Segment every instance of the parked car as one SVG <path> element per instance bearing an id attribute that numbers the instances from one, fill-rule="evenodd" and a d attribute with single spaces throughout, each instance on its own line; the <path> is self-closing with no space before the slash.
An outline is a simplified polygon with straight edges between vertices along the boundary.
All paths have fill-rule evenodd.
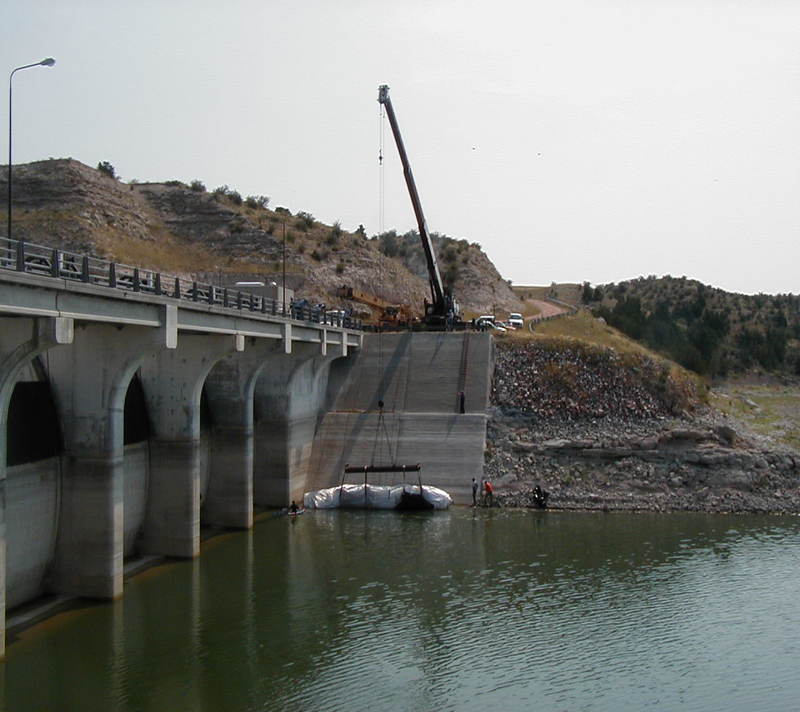
<path id="1" fill-rule="evenodd" d="M 509 313 L 508 323 L 515 328 L 521 328 L 524 324 L 523 316 L 519 313 Z"/>

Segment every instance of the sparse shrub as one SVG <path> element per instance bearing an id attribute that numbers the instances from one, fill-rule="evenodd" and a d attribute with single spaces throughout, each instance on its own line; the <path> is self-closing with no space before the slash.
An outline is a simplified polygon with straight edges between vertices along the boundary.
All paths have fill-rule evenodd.
<path id="1" fill-rule="evenodd" d="M 313 215 L 307 212 L 303 211 L 299 211 L 297 214 L 297 218 L 294 224 L 295 227 L 305 232 L 313 226 L 315 220 Z"/>
<path id="2" fill-rule="evenodd" d="M 195 179 L 190 184 L 190 189 L 195 192 L 206 192 L 206 187 L 202 181 Z"/>
<path id="3" fill-rule="evenodd" d="M 288 230 L 286 234 L 286 239 L 288 243 L 292 243 L 294 242 L 296 237 L 294 232 L 290 230 Z"/>
<path id="4" fill-rule="evenodd" d="M 341 222 L 337 220 L 333 225 L 326 239 L 326 243 L 329 245 L 335 245 L 342 233 Z"/>
<path id="5" fill-rule="evenodd" d="M 360 236 L 363 238 L 367 237 L 366 236 L 366 232 L 365 228 L 363 224 L 359 224 L 358 228 L 356 229 L 355 234 Z"/>
<path id="6" fill-rule="evenodd" d="M 266 226 L 265 231 L 268 235 L 272 235 L 274 234 L 275 226 L 274 222 L 271 222 Z"/>
<path id="7" fill-rule="evenodd" d="M 291 211 L 287 208 L 280 206 L 279 206 L 275 208 L 275 213 L 291 216 L 292 215 Z"/>
<path id="8" fill-rule="evenodd" d="M 455 247 L 451 244 L 444 250 L 443 254 L 443 258 L 445 262 L 450 263 L 454 263 L 457 258 L 457 251 Z"/>
<path id="9" fill-rule="evenodd" d="M 452 286 L 458 279 L 460 275 L 457 263 L 454 262 L 449 264 L 445 271 L 443 275 L 443 279 L 448 286 Z"/>
<path id="10" fill-rule="evenodd" d="M 299 243 L 296 249 L 299 254 L 303 254 L 305 251 L 305 245 L 301 243 Z"/>
<path id="11" fill-rule="evenodd" d="M 322 256 L 320 252 L 315 248 L 310 254 L 311 258 L 315 260 L 316 261 L 320 261 L 322 260 Z"/>
<path id="12" fill-rule="evenodd" d="M 228 193 L 228 197 L 230 201 L 234 204 L 238 206 L 242 206 L 243 200 L 241 195 L 237 190 L 233 190 Z"/>
<path id="13" fill-rule="evenodd" d="M 269 197 L 261 195 L 257 196 L 250 195 L 246 198 L 245 203 L 248 208 L 255 209 L 266 209 L 269 202 Z"/>
<path id="14" fill-rule="evenodd" d="M 171 187 L 184 187 L 185 185 L 184 183 L 178 180 L 171 180 L 165 181 L 165 185 Z"/>
<path id="15" fill-rule="evenodd" d="M 117 178 L 114 166 L 110 162 L 106 161 L 100 161 L 97 166 L 97 170 L 107 176 L 113 179 Z"/>
<path id="16" fill-rule="evenodd" d="M 388 257 L 393 257 L 397 255 L 398 251 L 398 237 L 396 231 L 390 229 L 390 231 L 383 233 L 378 236 L 379 244 L 379 250 Z"/>
<path id="17" fill-rule="evenodd" d="M 219 201 L 228 194 L 230 189 L 227 185 L 223 185 L 218 187 L 213 190 L 212 195 L 214 199 Z"/>
<path id="18" fill-rule="evenodd" d="M 335 270 L 337 275 L 341 275 L 344 271 L 345 267 L 343 263 L 341 261 L 337 263 Z"/>

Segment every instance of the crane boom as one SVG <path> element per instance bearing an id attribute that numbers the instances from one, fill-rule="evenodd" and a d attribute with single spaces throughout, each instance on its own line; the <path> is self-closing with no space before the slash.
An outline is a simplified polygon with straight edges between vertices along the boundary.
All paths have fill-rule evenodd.
<path id="1" fill-rule="evenodd" d="M 429 233 L 408 157 L 404 145 L 397 120 L 389 94 L 389 87 L 382 84 L 379 88 L 378 102 L 384 106 L 388 117 L 403 167 L 405 179 L 417 221 L 420 236 L 427 263 L 432 300 L 429 310 L 425 316 L 443 318 L 447 317 L 449 311 L 453 311 L 454 304 L 451 298 L 446 295 L 434 249 Z"/>

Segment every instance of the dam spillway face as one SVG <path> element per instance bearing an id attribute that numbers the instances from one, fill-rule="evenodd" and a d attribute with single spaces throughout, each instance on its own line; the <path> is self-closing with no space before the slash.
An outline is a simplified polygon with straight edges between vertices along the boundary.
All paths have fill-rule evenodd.
<path id="1" fill-rule="evenodd" d="M 482 476 L 487 420 L 487 410 L 493 364 L 493 343 L 490 335 L 482 333 L 409 332 L 365 335 L 362 348 L 356 356 L 332 367 L 329 383 L 328 406 L 318 425 L 311 462 L 308 489 L 321 489 L 339 484 L 346 465 L 387 464 L 402 462 L 421 463 L 424 483 L 442 488 L 451 494 L 455 502 L 465 504 L 471 501 L 471 480 Z"/>

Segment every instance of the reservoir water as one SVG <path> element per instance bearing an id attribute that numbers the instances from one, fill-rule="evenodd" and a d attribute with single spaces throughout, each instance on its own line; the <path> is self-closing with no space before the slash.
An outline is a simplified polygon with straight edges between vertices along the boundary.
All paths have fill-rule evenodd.
<path id="1" fill-rule="evenodd" d="M 783 710 L 796 708 L 800 693 L 800 518 L 747 516 L 597 514 L 457 509 L 446 512 L 401 515 L 390 512 L 313 512 L 297 518 L 275 517 L 258 523 L 252 531 L 216 538 L 205 543 L 201 559 L 158 566 L 126 582 L 124 599 L 61 614 L 11 640 L 2 674 L 3 710 L 101 711 L 432 710 L 641 710 L 646 708 L 698 710 Z"/>

